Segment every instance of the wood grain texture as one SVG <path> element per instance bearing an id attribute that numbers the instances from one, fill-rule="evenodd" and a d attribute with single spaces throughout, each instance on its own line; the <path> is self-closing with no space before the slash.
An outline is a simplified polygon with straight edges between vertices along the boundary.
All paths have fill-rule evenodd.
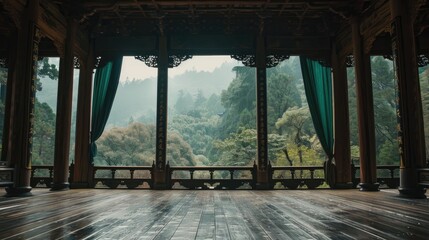
<path id="1" fill-rule="evenodd" d="M 12 198 L 0 197 L 0 239 L 259 239 L 426 239 L 429 235 L 429 199 L 416 200 L 399 198 L 396 190 L 383 190 L 379 192 L 361 192 L 353 190 L 250 191 L 246 190 L 226 191 L 204 190 L 173 190 L 167 191 L 86 189 L 57 192 L 51 192 L 45 189 L 33 189 L 33 197 L 21 198 Z"/>

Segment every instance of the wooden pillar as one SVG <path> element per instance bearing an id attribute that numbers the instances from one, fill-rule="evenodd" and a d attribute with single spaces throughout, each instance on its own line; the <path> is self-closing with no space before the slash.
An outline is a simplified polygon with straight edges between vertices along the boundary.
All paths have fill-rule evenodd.
<path id="1" fill-rule="evenodd" d="M 64 56 L 60 60 L 60 73 L 58 85 L 57 107 L 56 116 L 55 148 L 54 159 L 54 173 L 53 182 L 51 190 L 67 190 L 69 187 L 69 183 L 68 179 L 69 175 L 69 162 L 70 140 L 71 119 L 72 107 L 73 80 L 74 64 L 73 60 L 74 58 L 74 53 L 73 49 L 77 24 L 73 19 L 69 19 L 68 22 Z"/>
<path id="2" fill-rule="evenodd" d="M 357 17 L 352 17 L 352 28 L 353 52 L 355 63 L 355 69 L 358 112 L 359 141 L 360 159 L 360 182 L 359 186 L 361 191 L 379 191 L 379 183 L 377 183 L 376 169 L 375 138 L 374 112 L 373 107 L 372 81 L 371 76 L 370 55 L 364 52 L 363 40 L 360 31 L 360 24 Z"/>
<path id="3" fill-rule="evenodd" d="M 265 42 L 265 38 L 261 31 L 257 39 L 256 60 L 256 78 L 257 122 L 257 178 L 256 189 L 270 189 L 269 177 L 270 171 L 268 167 L 268 158 L 267 123 L 267 90 L 266 65 Z"/>
<path id="4" fill-rule="evenodd" d="M 168 63 L 167 40 L 165 35 L 161 34 L 159 38 L 158 72 L 157 95 L 157 109 L 156 144 L 156 153 L 155 168 L 152 173 L 154 175 L 154 179 L 153 188 L 158 189 L 165 189 L 169 188 L 167 181 L 168 174 L 166 168 L 166 154 L 167 132 L 167 112 L 168 80 Z"/>
<path id="5" fill-rule="evenodd" d="M 18 44 L 16 54 L 16 63 L 14 71 L 16 75 L 14 87 L 16 91 L 13 97 L 14 104 L 13 115 L 14 122 L 13 127 L 13 136 L 11 144 L 11 157 L 15 169 L 14 174 L 14 185 L 5 189 L 9 196 L 22 196 L 31 195 L 30 191 L 32 189 L 30 185 L 31 167 L 32 143 L 34 119 L 34 110 L 36 87 L 35 85 L 38 54 L 38 46 L 40 39 L 40 32 L 35 24 L 36 20 L 39 16 L 39 0 L 34 0 L 29 2 L 22 18 L 21 27 L 18 31 Z"/>
<path id="6" fill-rule="evenodd" d="M 9 39 L 9 42 L 8 72 L 6 88 L 6 93 L 5 108 L 4 121 L 2 141 L 2 145 L 1 160 L 8 166 L 12 166 L 11 152 L 14 120 L 14 111 L 15 105 L 14 100 L 16 96 L 16 85 L 17 81 L 15 81 L 16 77 L 16 58 L 17 44 L 16 40 L 17 38 L 16 33 L 13 33 Z"/>
<path id="7" fill-rule="evenodd" d="M 349 117 L 348 98 L 348 90 L 347 73 L 345 61 L 345 56 L 339 56 L 334 43 L 332 51 L 333 84 L 334 104 L 334 149 L 335 171 L 335 179 L 334 188 L 352 188 L 351 167 L 350 135 Z"/>
<path id="8" fill-rule="evenodd" d="M 425 190 L 418 185 L 417 173 L 416 169 L 421 168 L 425 166 L 425 150 L 424 129 L 420 86 L 419 81 L 413 23 L 411 16 L 411 11 L 414 1 L 410 1 L 390 0 L 392 23 L 391 33 L 393 53 L 395 66 L 395 75 L 397 79 L 397 87 L 398 95 L 397 104 L 398 131 L 400 159 L 400 182 L 399 191 L 401 196 L 421 198 L 426 198 L 424 194 Z"/>
<path id="9" fill-rule="evenodd" d="M 77 106 L 76 124 L 75 157 L 73 168 L 73 177 L 71 180 L 71 188 L 87 188 L 92 186 L 92 172 L 90 169 L 90 136 L 91 114 L 92 88 L 92 83 L 94 64 L 93 47 L 91 44 L 87 58 L 83 60 L 83 64 L 80 65 L 79 80 L 79 84 Z"/>

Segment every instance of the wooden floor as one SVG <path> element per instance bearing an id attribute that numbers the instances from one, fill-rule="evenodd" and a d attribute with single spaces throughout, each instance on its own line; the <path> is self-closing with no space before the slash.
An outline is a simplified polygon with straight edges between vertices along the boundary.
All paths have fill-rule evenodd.
<path id="1" fill-rule="evenodd" d="M 175 190 L 165 191 L 143 190 L 107 190 L 103 189 L 75 190 L 60 192 L 50 192 L 45 189 L 33 189 L 33 197 L 13 198 L 0 197 L 0 239 L 259 239 L 429 239 L 429 199 L 414 200 L 399 198 L 397 190 L 384 190 L 380 192 L 360 192 L 356 190 L 299 190 L 255 191 Z"/>

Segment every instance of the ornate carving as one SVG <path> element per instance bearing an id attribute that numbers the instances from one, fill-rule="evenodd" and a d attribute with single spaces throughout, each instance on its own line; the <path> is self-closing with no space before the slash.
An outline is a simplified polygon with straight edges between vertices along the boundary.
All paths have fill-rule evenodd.
<path id="1" fill-rule="evenodd" d="M 266 75 L 266 68 L 257 68 L 257 110 L 258 108 L 257 117 L 257 122 L 258 120 L 257 126 L 258 134 L 257 138 L 258 150 L 258 169 L 261 171 L 266 171 L 268 161 L 267 138 L 267 99 L 266 94 L 267 90 Z"/>
<path id="2" fill-rule="evenodd" d="M 28 151 L 30 157 L 25 161 L 27 161 L 25 166 L 27 167 L 31 167 L 31 160 L 33 140 L 34 129 L 35 111 L 34 104 L 35 106 L 36 88 L 37 74 L 36 74 L 38 66 L 38 62 L 37 62 L 39 50 L 39 45 L 41 37 L 42 36 L 40 31 L 41 30 L 36 27 L 34 27 L 34 35 L 33 42 L 31 43 L 33 46 L 32 71 L 31 69 L 30 94 L 31 94 L 30 99 L 30 109 L 29 120 L 28 125 L 29 123 L 28 142 L 28 147 L 27 151 Z"/>
<path id="3" fill-rule="evenodd" d="M 422 54 L 417 56 L 417 61 L 418 67 L 423 67 L 429 65 L 429 58 L 425 55 Z"/>
<path id="4" fill-rule="evenodd" d="M 231 59 L 232 58 L 236 60 L 241 61 L 243 64 L 244 65 L 248 67 L 256 67 L 256 57 L 253 55 L 231 55 Z"/>
<path id="5" fill-rule="evenodd" d="M 173 56 L 169 56 L 168 61 L 168 67 L 170 68 L 179 66 L 181 63 L 182 62 L 192 58 L 192 55 L 171 55 Z"/>
<path id="6" fill-rule="evenodd" d="M 167 68 L 164 67 L 159 69 L 158 76 L 158 81 L 157 100 L 158 104 L 157 105 L 157 128 L 156 139 L 157 143 L 156 148 L 156 169 L 162 171 L 166 168 L 166 155 L 167 133 L 167 95 L 168 87 L 167 83 L 168 81 Z"/>
<path id="7" fill-rule="evenodd" d="M 76 69 L 80 69 L 80 62 L 79 58 L 75 56 L 73 60 L 75 70 Z"/>
<path id="8" fill-rule="evenodd" d="M 354 57 L 353 55 L 349 55 L 347 56 L 346 57 L 346 61 L 345 59 L 346 67 L 354 67 Z"/>
<path id="9" fill-rule="evenodd" d="M 270 55 L 266 57 L 266 67 L 269 68 L 277 66 L 281 62 L 290 58 L 290 56 L 286 55 Z"/>
<path id="10" fill-rule="evenodd" d="M 168 57 L 168 67 L 171 68 L 179 66 L 182 62 L 192 58 L 192 55 L 172 55 Z M 139 56 L 135 56 L 135 59 L 139 60 L 145 63 L 147 66 L 157 68 L 158 66 L 158 56 L 154 55 L 141 55 Z"/>
<path id="11" fill-rule="evenodd" d="M 393 61 L 393 55 L 383 55 L 384 59 L 387 59 Z"/>
<path id="12" fill-rule="evenodd" d="M 154 55 L 143 55 L 141 56 L 135 56 L 135 59 L 139 60 L 145 63 L 147 66 L 152 67 L 157 67 L 158 65 L 158 57 Z"/>
<path id="13" fill-rule="evenodd" d="M 97 56 L 95 59 L 94 64 L 94 68 L 98 68 L 100 65 L 102 58 L 101 56 Z"/>
<path id="14" fill-rule="evenodd" d="M 266 56 L 266 67 L 269 68 L 277 66 L 280 63 L 285 60 L 289 59 L 290 56 L 286 55 L 270 55 Z M 231 55 L 231 58 L 242 62 L 243 64 L 244 65 L 248 67 L 256 67 L 256 57 L 253 55 Z"/>

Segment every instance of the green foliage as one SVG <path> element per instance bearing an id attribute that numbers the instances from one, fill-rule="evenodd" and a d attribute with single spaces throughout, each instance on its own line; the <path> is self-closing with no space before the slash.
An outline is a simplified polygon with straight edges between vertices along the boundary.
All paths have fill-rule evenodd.
<path id="1" fill-rule="evenodd" d="M 178 99 L 175 105 L 174 104 L 174 109 L 180 114 L 186 114 L 193 109 L 194 105 L 193 107 L 194 102 L 192 96 L 187 92 L 182 91 L 184 90 L 180 90 Z"/>
<path id="2" fill-rule="evenodd" d="M 55 124 L 56 118 L 55 114 L 50 106 L 44 102 L 42 103 L 38 100 L 36 92 L 35 111 L 34 129 L 33 142 L 33 148 L 32 163 L 35 165 L 53 165 L 54 159 L 55 133 Z M 46 77 L 52 80 L 58 80 L 58 69 L 56 65 L 49 63 L 49 58 L 43 58 L 38 64 L 36 87 L 37 91 L 41 92 L 43 88 L 41 82 L 39 78 Z"/>
<path id="3" fill-rule="evenodd" d="M 140 165 L 151 165 L 155 157 L 155 127 L 152 125 L 147 125 L 140 123 L 132 123 L 126 127 L 121 127 L 113 128 L 103 134 L 97 142 L 98 153 L 94 160 L 96 165 L 127 165 L 131 166 Z"/>
<path id="4" fill-rule="evenodd" d="M 374 115 L 376 144 L 376 154 L 377 164 L 399 164 L 399 160 L 396 125 L 397 125 L 396 112 L 396 100 L 395 81 L 393 71 L 393 66 L 392 62 L 383 58 L 383 57 L 371 57 L 371 64 L 373 92 Z M 348 69 L 349 105 L 350 129 L 351 137 L 352 158 L 359 159 L 359 152 L 358 150 L 359 142 L 357 106 L 356 87 L 354 72 L 354 68 Z"/>
<path id="5" fill-rule="evenodd" d="M 52 165 L 54 162 L 55 131 L 55 115 L 53 111 L 47 103 L 40 103 L 36 98 L 35 107 L 35 118 L 34 127 L 33 144 L 33 148 L 32 163 L 35 165 Z"/>
<path id="6" fill-rule="evenodd" d="M 421 73 L 420 76 L 420 83 L 422 98 L 422 104 L 424 123 L 425 138 L 426 150 L 426 157 L 429 158 L 429 67 L 425 67 L 419 69 Z"/>
<path id="7" fill-rule="evenodd" d="M 396 100 L 395 83 L 393 71 L 393 62 L 386 60 L 382 57 L 373 57 L 371 62 L 373 86 L 374 112 L 376 137 L 377 161 L 378 164 L 387 164 L 385 163 L 399 164 L 398 144 L 396 139 L 397 133 L 396 127 L 397 123 L 396 112 Z M 389 146 L 391 151 L 388 155 L 382 151 L 386 151 L 386 146 Z"/>
<path id="8" fill-rule="evenodd" d="M 268 122 L 267 120 L 268 130 L 270 133 L 276 130 L 275 125 L 277 119 L 282 117 L 283 113 L 284 113 L 290 108 L 294 106 L 300 107 L 302 106 L 300 92 L 296 85 L 296 79 L 294 79 L 292 75 L 286 73 L 291 72 L 289 67 L 284 67 L 282 68 L 275 68 L 268 73 L 267 80 L 267 92 L 270 94 L 267 94 L 267 99 L 268 107 L 267 105 Z"/>
<path id="9" fill-rule="evenodd" d="M 219 117 L 216 115 L 208 117 L 198 117 L 187 115 L 175 115 L 169 123 L 169 132 L 174 131 L 182 137 L 192 148 L 194 154 L 199 155 L 203 155 L 207 156 L 211 150 L 210 144 L 213 140 L 217 132 L 219 123 Z"/>
<path id="10" fill-rule="evenodd" d="M 232 69 L 236 72 L 236 76 L 230 84 L 227 90 L 222 91 L 221 98 L 222 105 L 225 109 L 222 119 L 221 126 L 219 132 L 219 138 L 223 139 L 228 137 L 230 133 L 236 132 L 239 127 L 256 128 L 256 107 L 256 93 L 255 70 L 248 67 L 235 67 Z"/>
<path id="11" fill-rule="evenodd" d="M 214 150 L 216 151 L 218 158 L 215 165 L 228 166 L 247 166 L 252 165 L 256 158 L 256 129 L 239 128 L 239 130 L 235 133 L 230 134 L 230 136 L 222 141 L 220 140 L 216 140 L 213 142 Z"/>
<path id="12" fill-rule="evenodd" d="M 125 127 L 117 127 L 104 132 L 103 134 L 97 142 L 98 149 L 98 153 L 94 160 L 95 165 L 106 165 L 119 166 L 124 165 L 128 166 L 145 165 L 151 165 L 155 159 L 155 143 L 156 129 L 154 125 L 152 125 L 135 122 Z M 195 165 L 194 157 L 190 145 L 184 141 L 180 135 L 174 132 L 168 134 L 167 148 L 171 151 L 167 154 L 167 161 L 169 161 L 172 166 L 178 166 Z"/>

